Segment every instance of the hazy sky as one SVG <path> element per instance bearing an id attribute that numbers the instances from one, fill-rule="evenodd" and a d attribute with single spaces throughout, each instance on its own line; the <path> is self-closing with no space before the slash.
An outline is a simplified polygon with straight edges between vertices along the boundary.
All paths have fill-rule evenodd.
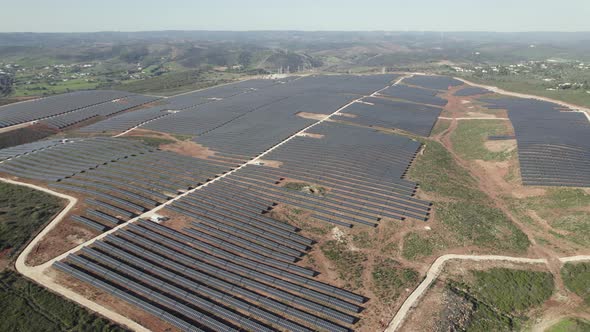
<path id="1" fill-rule="evenodd" d="M 43 32 L 180 30 L 384 30 L 499 31 L 590 31 L 590 0 L 208 0 L 0 0 L 1 15 L 0 32 L 28 31 Z"/>

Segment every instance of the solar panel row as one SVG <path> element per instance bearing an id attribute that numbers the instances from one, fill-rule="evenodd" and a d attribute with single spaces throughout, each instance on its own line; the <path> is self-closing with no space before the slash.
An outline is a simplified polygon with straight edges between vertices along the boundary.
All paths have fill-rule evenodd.
<path id="1" fill-rule="evenodd" d="M 0 172 L 4 172 L 14 176 L 39 180 L 57 181 L 91 169 L 97 168 L 110 162 L 126 158 L 134 154 L 143 153 L 150 151 L 149 147 L 137 142 L 111 138 L 90 138 L 86 139 L 78 139 L 60 144 L 48 143 L 47 147 L 39 150 L 33 151 L 5 161 L 0 166 Z M 8 154 L 12 154 L 15 148 L 6 149 Z M 0 154 L 4 154 L 5 150 L 0 150 Z M 24 149 L 31 149 L 30 145 Z"/>
<path id="2" fill-rule="evenodd" d="M 211 164 L 205 160 L 182 156 L 174 153 L 161 151 L 154 151 L 139 155 L 130 156 L 126 159 L 110 163 L 60 181 L 59 184 L 49 185 L 76 193 L 82 193 L 89 197 L 87 201 L 95 208 L 86 210 L 84 217 L 109 229 L 124 221 L 128 220 L 142 212 L 153 208 L 169 200 L 177 195 L 182 191 L 187 190 L 207 181 L 226 171 L 227 168 Z"/>
<path id="3" fill-rule="evenodd" d="M 383 98 L 368 97 L 346 108 L 337 118 L 339 120 L 369 126 L 400 129 L 415 134 L 428 137 L 441 111 L 441 108 L 400 101 L 395 101 Z"/>
<path id="4" fill-rule="evenodd" d="M 349 227 L 355 222 L 374 226 L 383 218 L 401 219 L 408 218 L 427 219 L 431 204 L 413 197 L 417 185 L 402 178 L 420 147 L 419 143 L 403 137 L 379 133 L 369 129 L 341 124 L 325 122 L 313 128 L 313 132 L 322 138 L 306 137 L 297 137 L 266 155 L 264 159 L 281 162 L 279 167 L 249 165 L 218 182 L 237 189 L 254 193 L 270 202 L 281 203 L 311 211 L 314 215 L 323 216 L 322 220 L 330 220 Z M 325 192 L 322 196 L 289 189 L 289 182 L 320 186 Z"/>
<path id="5" fill-rule="evenodd" d="M 158 314 L 165 319 L 164 313 L 176 317 L 186 324 L 200 328 L 210 329 L 215 325 L 217 329 L 238 328 L 251 331 L 283 329 L 297 331 L 314 331 L 320 329 L 334 331 L 349 331 L 348 325 L 355 323 L 359 319 L 348 312 L 357 313 L 361 307 L 348 301 L 362 302 L 365 298 L 288 270 L 286 266 L 276 267 L 260 263 L 217 242 L 211 244 L 194 237 L 196 228 L 186 229 L 185 233 L 148 221 L 140 221 L 105 238 L 56 264 L 57 268 L 116 296 L 120 290 L 125 290 L 129 295 L 143 298 L 145 302 L 138 306 L 145 310 L 147 305 L 161 308 L 164 312 Z M 195 313 L 204 314 L 213 321 L 205 320 Z M 222 321 L 226 326 L 218 326 Z"/>
<path id="6" fill-rule="evenodd" d="M 489 108 L 506 109 L 515 131 L 515 137 L 517 141 L 522 180 L 524 185 L 557 186 L 590 187 L 590 164 L 588 160 L 590 153 L 590 123 L 584 114 L 564 111 L 559 105 L 537 100 L 505 98 L 506 99 L 482 99 L 490 104 Z"/>
<path id="7" fill-rule="evenodd" d="M 136 95 L 133 95 L 103 103 L 87 107 L 61 115 L 55 116 L 41 122 L 59 129 L 62 129 L 78 123 L 97 117 L 108 117 L 132 108 L 158 100 L 158 97 Z"/>
<path id="8" fill-rule="evenodd" d="M 131 93 L 119 91 L 99 90 L 93 90 L 91 91 L 80 91 L 57 95 L 4 106 L 0 107 L 0 128 L 14 125 L 50 117 L 75 111 L 94 105 L 100 104 L 131 95 Z"/>

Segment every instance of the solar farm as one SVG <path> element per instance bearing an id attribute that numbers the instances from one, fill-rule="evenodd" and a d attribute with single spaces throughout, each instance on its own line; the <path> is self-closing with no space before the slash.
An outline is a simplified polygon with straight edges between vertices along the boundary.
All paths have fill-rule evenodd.
<path id="1" fill-rule="evenodd" d="M 527 185 L 551 186 L 590 187 L 590 164 L 588 163 L 590 154 L 590 124 L 585 114 L 563 111 L 561 106 L 547 102 L 526 100 L 501 99 L 495 100 L 483 99 L 493 108 L 507 109 L 510 120 L 513 124 L 519 152 L 519 158 L 523 183 Z"/>
<path id="2" fill-rule="evenodd" d="M 369 317 L 376 300 L 362 287 L 352 287 L 338 276 L 309 262 L 317 257 L 319 238 L 349 230 L 364 232 L 409 224 L 427 228 L 438 207 L 421 193 L 421 186 L 408 173 L 428 144 L 424 144 L 452 96 L 474 98 L 491 110 L 506 110 L 515 132 L 488 136 L 488 141 L 516 140 L 523 185 L 590 187 L 590 123 L 583 113 L 568 112 L 552 103 L 512 98 L 487 98 L 490 92 L 444 76 L 385 74 L 377 75 L 325 75 L 249 80 L 169 97 L 150 96 L 114 91 L 75 92 L 0 107 L 0 128 L 40 122 L 70 134 L 0 150 L 0 174 L 5 178 L 35 185 L 76 198 L 76 206 L 40 241 L 39 248 L 49 248 L 51 243 L 59 243 L 28 261 L 53 271 L 57 283 L 152 330 L 211 331 L 339 331 L 368 330 L 376 326 L 376 318 Z M 170 143 L 153 146 L 135 138 L 169 138 Z"/>

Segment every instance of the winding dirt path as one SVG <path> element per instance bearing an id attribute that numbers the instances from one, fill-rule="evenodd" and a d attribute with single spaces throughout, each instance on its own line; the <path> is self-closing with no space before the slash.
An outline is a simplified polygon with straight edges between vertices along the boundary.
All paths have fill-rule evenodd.
<path id="1" fill-rule="evenodd" d="M 394 332 L 401 326 L 410 310 L 417 304 L 420 299 L 429 288 L 433 281 L 437 279 L 445 265 L 450 260 L 490 261 L 504 261 L 520 263 L 537 264 L 546 264 L 548 260 L 544 259 L 525 258 L 505 256 L 487 255 L 463 255 L 447 254 L 449 255 L 444 255 L 435 260 L 428 271 L 424 280 L 404 302 L 384 332 Z M 590 259 L 590 255 L 586 258 Z"/>

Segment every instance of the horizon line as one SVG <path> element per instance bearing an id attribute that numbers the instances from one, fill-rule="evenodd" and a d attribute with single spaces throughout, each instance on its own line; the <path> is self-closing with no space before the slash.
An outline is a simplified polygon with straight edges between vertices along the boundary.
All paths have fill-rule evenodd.
<path id="1" fill-rule="evenodd" d="M 532 30 L 510 31 L 480 30 L 391 30 L 326 30 L 284 29 L 270 30 L 266 29 L 230 30 L 184 29 L 166 29 L 162 30 L 105 30 L 83 31 L 0 31 L 0 34 L 80 34 L 113 33 L 137 33 L 160 32 L 203 32 L 226 33 L 242 33 L 265 32 L 290 32 L 313 33 L 492 33 L 503 34 L 526 33 L 590 33 L 590 30 Z"/>

